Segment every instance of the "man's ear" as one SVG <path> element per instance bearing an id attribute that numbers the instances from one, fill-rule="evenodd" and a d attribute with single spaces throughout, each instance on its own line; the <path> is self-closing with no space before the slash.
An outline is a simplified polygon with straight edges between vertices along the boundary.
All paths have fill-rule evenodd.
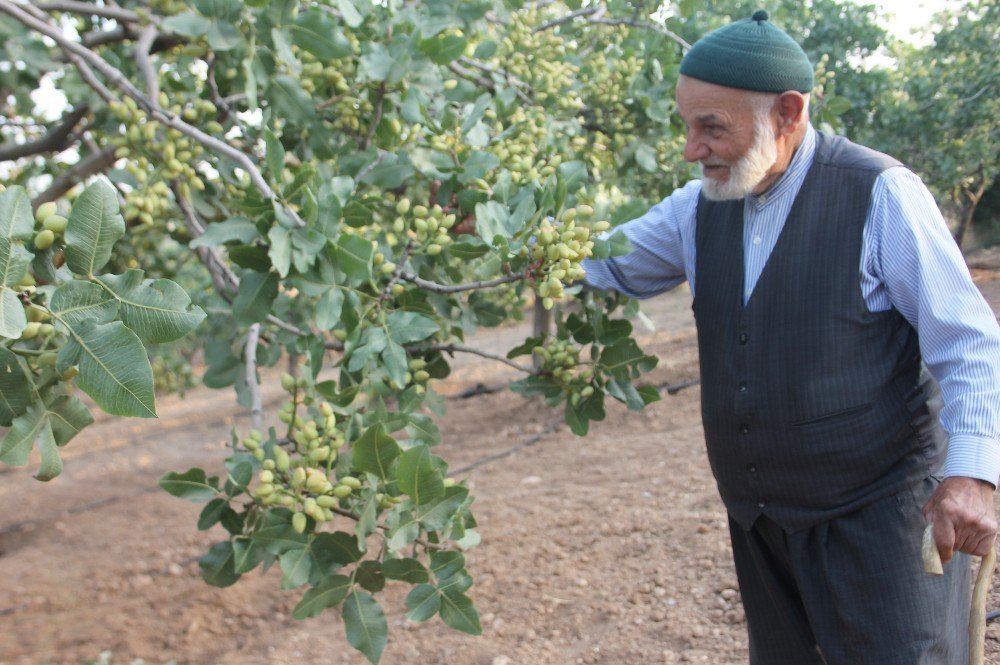
<path id="1" fill-rule="evenodd" d="M 778 132 L 786 134 L 795 134 L 807 121 L 805 110 L 807 106 L 806 96 L 797 91 L 787 91 L 778 96 Z"/>

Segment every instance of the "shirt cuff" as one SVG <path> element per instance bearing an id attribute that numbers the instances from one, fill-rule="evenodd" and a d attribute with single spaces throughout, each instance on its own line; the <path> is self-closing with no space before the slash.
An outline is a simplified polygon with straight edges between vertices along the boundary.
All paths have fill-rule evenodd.
<path id="1" fill-rule="evenodd" d="M 1000 441 L 994 438 L 970 434 L 952 434 L 949 440 L 947 459 L 942 472 L 942 477 L 967 477 L 980 479 L 997 486 L 1000 478 Z"/>

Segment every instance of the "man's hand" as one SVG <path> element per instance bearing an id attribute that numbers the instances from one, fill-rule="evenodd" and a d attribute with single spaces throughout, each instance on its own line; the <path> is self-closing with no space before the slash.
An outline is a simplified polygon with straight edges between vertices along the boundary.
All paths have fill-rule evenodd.
<path id="1" fill-rule="evenodd" d="M 932 524 L 936 546 L 944 563 L 950 561 L 955 550 L 982 557 L 988 553 L 994 542 L 998 527 L 993 497 L 995 487 L 986 481 L 965 477 L 950 477 L 940 483 L 923 509 L 924 518 Z"/>

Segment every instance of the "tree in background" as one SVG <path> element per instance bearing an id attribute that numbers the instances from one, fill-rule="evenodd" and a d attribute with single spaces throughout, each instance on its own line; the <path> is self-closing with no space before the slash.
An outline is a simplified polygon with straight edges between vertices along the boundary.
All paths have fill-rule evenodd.
<path id="1" fill-rule="evenodd" d="M 934 42 L 923 47 L 897 43 L 894 55 L 899 66 L 891 76 L 888 96 L 881 103 L 866 134 L 868 144 L 895 156 L 919 173 L 934 194 L 954 207 L 957 223 L 954 235 L 960 246 L 978 206 L 988 188 L 1000 173 L 1000 53 L 1000 4 L 995 0 L 974 0 L 938 14 L 934 22 Z"/>

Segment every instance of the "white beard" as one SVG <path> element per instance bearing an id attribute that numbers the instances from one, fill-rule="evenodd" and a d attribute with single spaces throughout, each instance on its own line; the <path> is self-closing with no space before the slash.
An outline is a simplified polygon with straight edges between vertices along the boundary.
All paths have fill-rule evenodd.
<path id="1" fill-rule="evenodd" d="M 724 182 L 705 176 L 703 167 L 702 191 L 709 200 L 734 200 L 743 198 L 753 190 L 765 177 L 768 171 L 777 161 L 777 145 L 769 119 L 765 117 L 755 121 L 754 141 L 746 155 L 737 160 L 728 170 L 728 179 Z"/>

